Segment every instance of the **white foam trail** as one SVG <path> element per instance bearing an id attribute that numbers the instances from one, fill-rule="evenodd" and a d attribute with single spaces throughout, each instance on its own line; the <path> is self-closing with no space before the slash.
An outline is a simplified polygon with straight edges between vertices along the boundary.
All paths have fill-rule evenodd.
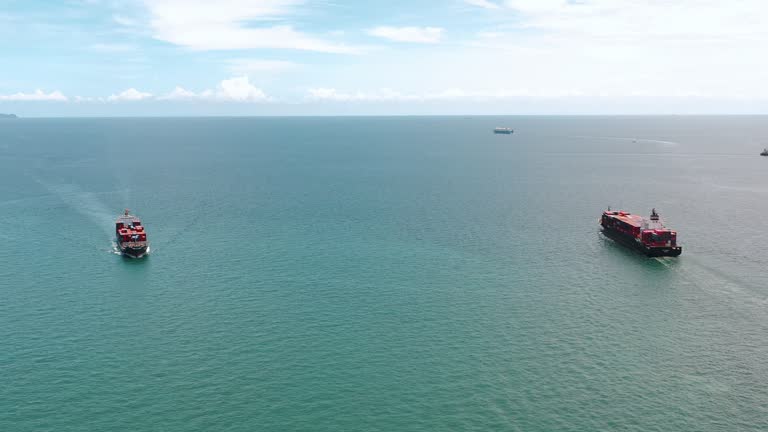
<path id="1" fill-rule="evenodd" d="M 661 144 L 667 146 L 677 146 L 681 144 L 673 141 L 660 140 L 644 138 L 623 137 L 605 136 L 574 136 L 575 138 L 598 139 L 628 141 L 636 143 L 646 143 Z"/>
<path id="2" fill-rule="evenodd" d="M 73 184 L 50 184 L 38 179 L 34 179 L 49 191 L 60 198 L 65 203 L 76 211 L 92 221 L 97 225 L 101 227 L 107 236 L 111 236 L 112 231 L 111 222 L 114 217 L 114 212 L 109 210 L 102 202 L 100 202 L 95 194 L 83 190 L 79 187 Z"/>
<path id="3" fill-rule="evenodd" d="M 721 271 L 689 256 L 686 260 L 685 266 L 679 266 L 676 270 L 695 286 L 704 291 L 718 295 L 723 295 L 739 299 L 747 303 L 758 304 L 765 302 L 765 298 L 756 296 L 754 291 L 750 285 L 735 275 Z"/>
<path id="4" fill-rule="evenodd" d="M 648 139 L 638 139 L 637 141 L 639 142 L 656 143 L 669 146 L 677 146 L 680 144 L 679 143 L 671 141 L 658 140 Z"/>

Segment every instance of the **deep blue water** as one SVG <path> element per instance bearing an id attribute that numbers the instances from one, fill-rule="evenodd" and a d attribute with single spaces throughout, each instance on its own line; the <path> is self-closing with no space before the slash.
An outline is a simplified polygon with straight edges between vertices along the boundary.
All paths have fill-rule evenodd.
<path id="1" fill-rule="evenodd" d="M 22 119 L 0 122 L 0 408 L 0 431 L 243 431 L 628 430 L 755 431 L 768 429 L 768 159 L 757 155 L 768 143 L 768 117 L 385 117 L 369 118 Z M 655 207 L 678 232 L 685 251 L 679 259 L 649 259 L 615 244 L 598 233 L 597 218 L 607 205 L 645 214 Z M 150 258 L 130 261 L 113 253 L 111 234 L 114 218 L 127 206 L 144 220 L 153 247 Z M 513 136 L 491 134 L 496 125 L 516 128 Z"/>

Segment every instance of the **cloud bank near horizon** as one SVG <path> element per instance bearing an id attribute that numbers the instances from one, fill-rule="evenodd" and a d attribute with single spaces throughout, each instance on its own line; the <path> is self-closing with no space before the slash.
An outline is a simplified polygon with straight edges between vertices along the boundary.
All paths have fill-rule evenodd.
<path id="1" fill-rule="evenodd" d="M 479 104 L 521 100 L 557 101 L 567 111 L 586 100 L 622 99 L 630 105 L 642 100 L 701 101 L 709 111 L 725 101 L 768 101 L 768 88 L 764 86 L 764 71 L 768 69 L 768 58 L 760 54 L 768 44 L 768 3 L 756 0 L 737 0 L 727 3 L 699 0 L 660 1 L 640 0 L 438 0 L 428 8 L 422 4 L 391 4 L 385 21 L 373 6 L 357 2 L 314 3 L 303 0 L 224 0 L 218 3 L 201 0 L 129 0 L 117 2 L 65 2 L 40 3 L 46 14 L 32 14 L 21 8 L 4 12 L 0 36 L 24 31 L 23 22 L 37 24 L 36 40 L 7 51 L 7 67 L 0 81 L 0 104 L 25 102 L 64 107 L 73 103 L 141 106 L 148 103 L 245 104 L 384 104 L 388 106 L 426 104 L 451 108 L 468 101 Z"/>

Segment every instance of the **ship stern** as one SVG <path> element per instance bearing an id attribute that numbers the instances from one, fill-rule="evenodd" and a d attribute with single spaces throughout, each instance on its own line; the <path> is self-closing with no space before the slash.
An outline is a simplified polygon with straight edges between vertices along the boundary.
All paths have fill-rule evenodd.
<path id="1" fill-rule="evenodd" d="M 677 257 L 681 255 L 682 251 L 682 246 L 676 246 L 674 247 L 651 247 L 653 248 L 646 247 L 644 251 L 647 256 L 652 257 Z"/>
<path id="2" fill-rule="evenodd" d="M 131 258 L 142 258 L 148 255 L 149 249 L 149 244 L 131 244 L 121 246 L 122 255 Z"/>

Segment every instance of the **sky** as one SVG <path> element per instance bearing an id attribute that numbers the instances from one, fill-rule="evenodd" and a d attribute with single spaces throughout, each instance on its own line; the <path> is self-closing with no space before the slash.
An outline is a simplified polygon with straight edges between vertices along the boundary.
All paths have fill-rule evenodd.
<path id="1" fill-rule="evenodd" d="M 768 0 L 393 0 L 387 1 L 337 0 L 0 0 L 0 111 L 25 116 L 304 115 L 340 115 L 519 114 L 523 115 L 640 114 L 768 114 Z"/>

